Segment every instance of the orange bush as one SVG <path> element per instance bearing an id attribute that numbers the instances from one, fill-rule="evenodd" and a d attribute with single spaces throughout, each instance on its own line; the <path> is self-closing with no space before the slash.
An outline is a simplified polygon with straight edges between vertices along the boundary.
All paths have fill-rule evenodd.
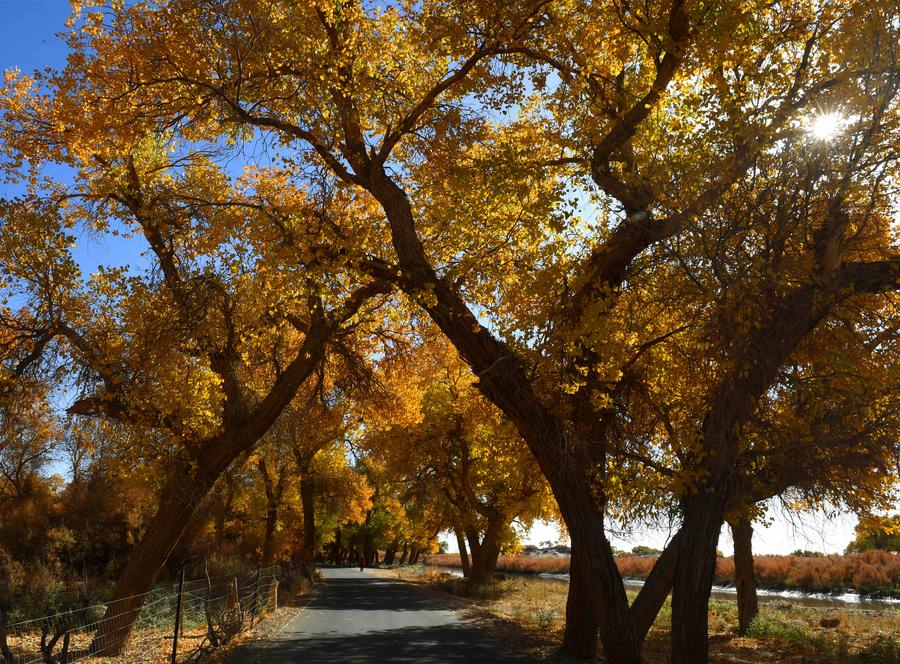
<path id="1" fill-rule="evenodd" d="M 755 556 L 754 563 L 758 586 L 763 588 L 800 590 L 806 592 L 831 593 L 845 590 L 868 594 L 874 593 L 900 595 L 900 554 L 872 550 L 846 555 L 798 556 Z M 497 567 L 498 572 L 533 574 L 544 573 L 569 573 L 569 557 L 517 556 L 500 556 Z M 618 568 L 623 577 L 645 578 L 657 560 L 652 556 L 621 555 L 616 558 Z M 734 584 L 734 558 L 718 558 L 716 565 L 716 584 Z M 427 564 L 452 567 L 461 567 L 458 554 L 439 554 L 427 557 Z"/>

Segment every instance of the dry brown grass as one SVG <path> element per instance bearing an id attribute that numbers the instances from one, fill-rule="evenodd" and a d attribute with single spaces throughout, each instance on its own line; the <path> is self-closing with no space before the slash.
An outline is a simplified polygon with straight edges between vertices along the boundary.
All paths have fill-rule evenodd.
<path id="1" fill-rule="evenodd" d="M 804 607 L 785 601 L 763 604 L 753 637 L 738 637 L 736 607 L 733 602 L 711 601 L 710 608 L 711 659 L 715 662 L 802 662 L 810 664 L 900 664 L 900 644 L 895 640 L 900 632 L 900 608 L 860 609 L 849 608 L 840 610 Z M 530 656 L 541 661 L 554 662 L 559 660 L 557 652 L 564 626 L 567 584 L 559 581 L 522 576 L 496 582 L 476 590 L 469 589 L 462 579 L 449 577 L 427 569 L 412 568 L 390 572 L 406 580 L 427 585 L 503 622 L 513 623 L 526 633 L 525 648 Z M 662 664 L 668 661 L 670 609 L 667 601 L 645 643 L 644 653 L 648 664 Z M 515 631 L 507 629 L 497 635 L 506 635 L 512 646 L 521 645 Z M 820 622 L 826 618 L 839 618 L 839 626 L 835 629 L 822 628 Z M 629 590 L 629 600 L 635 596 Z"/>

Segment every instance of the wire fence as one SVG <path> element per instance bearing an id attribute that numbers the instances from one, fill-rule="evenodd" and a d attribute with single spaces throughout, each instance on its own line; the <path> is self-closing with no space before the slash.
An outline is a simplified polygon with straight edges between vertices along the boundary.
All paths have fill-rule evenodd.
<path id="1" fill-rule="evenodd" d="M 277 608 L 280 567 L 260 569 L 249 577 L 222 576 L 185 580 L 183 574 L 175 585 L 156 588 L 144 594 L 120 599 L 115 603 L 101 604 L 7 625 L 0 622 L 0 664 L 71 664 L 77 662 L 130 663 L 154 664 L 163 662 L 178 663 L 198 662 L 204 654 L 229 641 L 242 631 L 252 626 L 267 612 Z M 126 635 L 124 649 L 117 647 Z"/>

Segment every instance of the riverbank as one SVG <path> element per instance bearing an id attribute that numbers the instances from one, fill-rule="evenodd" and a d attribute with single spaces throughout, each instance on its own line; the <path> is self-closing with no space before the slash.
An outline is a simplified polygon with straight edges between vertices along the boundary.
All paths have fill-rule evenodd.
<path id="1" fill-rule="evenodd" d="M 846 596 L 849 601 L 862 601 L 885 598 L 900 599 L 900 555 L 882 551 L 869 551 L 847 555 L 756 556 L 753 561 L 760 590 L 784 593 L 800 592 L 815 595 Z M 565 556 L 518 556 L 500 556 L 497 567 L 498 572 L 521 574 L 569 574 L 569 558 Z M 621 555 L 616 558 L 618 568 L 623 577 L 638 579 L 646 578 L 656 561 L 656 556 Z M 716 585 L 721 586 L 733 586 L 735 579 L 734 560 L 730 557 L 717 558 Z M 426 564 L 444 567 L 462 567 L 457 554 L 437 554 L 426 557 Z M 857 596 L 857 600 L 852 600 L 851 595 Z"/>
<path id="2" fill-rule="evenodd" d="M 717 662 L 801 662 L 812 664 L 900 664 L 900 607 L 887 605 L 876 608 L 825 608 L 805 607 L 786 601 L 765 603 L 748 637 L 737 636 L 737 612 L 734 602 L 712 600 L 710 606 L 711 659 Z M 547 662 L 563 661 L 557 652 L 563 634 L 567 584 L 534 576 L 515 576 L 475 590 L 469 589 L 463 580 L 422 566 L 388 572 L 442 594 L 465 606 L 479 619 L 490 623 L 497 633 L 538 661 Z M 661 664 L 668 661 L 668 642 L 671 616 L 668 600 L 648 636 L 644 649 L 646 659 L 649 664 Z M 633 600 L 637 590 L 628 589 L 629 601 Z"/>

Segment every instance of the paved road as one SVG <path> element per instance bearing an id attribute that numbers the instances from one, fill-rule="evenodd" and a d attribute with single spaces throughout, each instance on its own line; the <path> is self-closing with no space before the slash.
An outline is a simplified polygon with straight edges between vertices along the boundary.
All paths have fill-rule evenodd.
<path id="1" fill-rule="evenodd" d="M 230 664 L 293 664 L 415 662 L 429 664 L 461 662 L 501 662 L 515 664 L 528 664 L 531 660 L 510 651 L 491 635 L 468 624 L 456 613 L 447 609 L 414 586 L 377 576 L 369 572 L 343 568 L 322 570 L 327 582 L 319 586 L 313 601 L 287 626 L 276 641 L 242 648 L 236 653 Z"/>

